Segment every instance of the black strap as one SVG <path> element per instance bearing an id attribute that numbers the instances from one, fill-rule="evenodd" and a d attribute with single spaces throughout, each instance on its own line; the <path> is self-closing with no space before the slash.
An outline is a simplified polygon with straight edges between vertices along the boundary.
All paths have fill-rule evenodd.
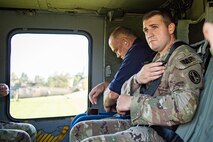
<path id="1" fill-rule="evenodd" d="M 157 79 L 151 82 L 151 83 L 147 89 L 146 88 L 145 90 L 143 85 L 140 89 L 140 93 L 145 94 L 149 94 L 147 95 L 153 96 L 154 94 L 154 93 L 158 87 L 161 81 L 161 78 L 163 77 L 161 77 Z M 187 45 L 185 42 L 181 41 L 178 41 L 174 43 L 171 48 L 166 58 L 163 62 L 163 65 L 165 65 L 168 61 L 170 57 L 176 48 L 179 47 L 179 46 L 184 44 Z"/>
<path id="2" fill-rule="evenodd" d="M 182 138 L 176 133 L 174 132 L 176 131 L 169 128 L 160 126 L 151 126 L 158 134 L 159 135 L 167 142 L 184 142 Z"/>

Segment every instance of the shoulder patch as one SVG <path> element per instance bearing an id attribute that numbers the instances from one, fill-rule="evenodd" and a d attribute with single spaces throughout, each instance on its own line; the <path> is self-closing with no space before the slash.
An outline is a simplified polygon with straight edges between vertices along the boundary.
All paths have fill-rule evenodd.
<path id="1" fill-rule="evenodd" d="M 201 82 L 201 78 L 200 74 L 196 71 L 194 70 L 190 70 L 188 73 L 189 79 L 195 84 L 199 84 Z"/>

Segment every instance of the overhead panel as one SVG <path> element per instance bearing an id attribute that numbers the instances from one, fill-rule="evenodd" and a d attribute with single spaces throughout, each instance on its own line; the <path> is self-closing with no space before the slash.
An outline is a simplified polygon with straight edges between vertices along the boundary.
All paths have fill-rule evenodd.
<path id="1" fill-rule="evenodd" d="M 71 11 L 75 12 L 95 12 L 100 11 L 102 12 L 106 10 L 119 9 L 121 9 L 129 13 L 143 13 L 149 10 L 159 8 L 162 4 L 172 0 L 0 0 L 0 8 L 11 8 L 32 9 L 42 10 L 53 11 L 63 11 L 67 12 Z"/>

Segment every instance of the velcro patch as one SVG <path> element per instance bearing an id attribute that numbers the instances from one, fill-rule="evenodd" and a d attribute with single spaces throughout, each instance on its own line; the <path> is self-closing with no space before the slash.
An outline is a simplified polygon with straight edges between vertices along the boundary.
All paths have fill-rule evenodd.
<path id="1" fill-rule="evenodd" d="M 191 54 L 187 56 L 186 55 L 181 58 L 178 59 L 178 56 L 177 59 L 174 63 L 174 66 L 179 69 L 185 69 L 196 64 L 198 64 L 202 63 L 202 61 L 200 57 L 196 55 L 191 55 Z"/>
<path id="2" fill-rule="evenodd" d="M 191 63 L 195 61 L 196 59 L 194 57 L 190 56 L 190 57 L 184 59 L 180 61 L 182 64 L 186 65 Z"/>

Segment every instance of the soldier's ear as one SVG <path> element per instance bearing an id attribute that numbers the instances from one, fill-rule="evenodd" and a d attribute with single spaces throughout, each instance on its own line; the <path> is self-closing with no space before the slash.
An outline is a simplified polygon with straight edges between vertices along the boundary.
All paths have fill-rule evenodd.
<path id="1" fill-rule="evenodd" d="M 168 30 L 170 34 L 173 34 L 175 31 L 175 24 L 174 23 L 170 23 L 168 27 Z"/>

